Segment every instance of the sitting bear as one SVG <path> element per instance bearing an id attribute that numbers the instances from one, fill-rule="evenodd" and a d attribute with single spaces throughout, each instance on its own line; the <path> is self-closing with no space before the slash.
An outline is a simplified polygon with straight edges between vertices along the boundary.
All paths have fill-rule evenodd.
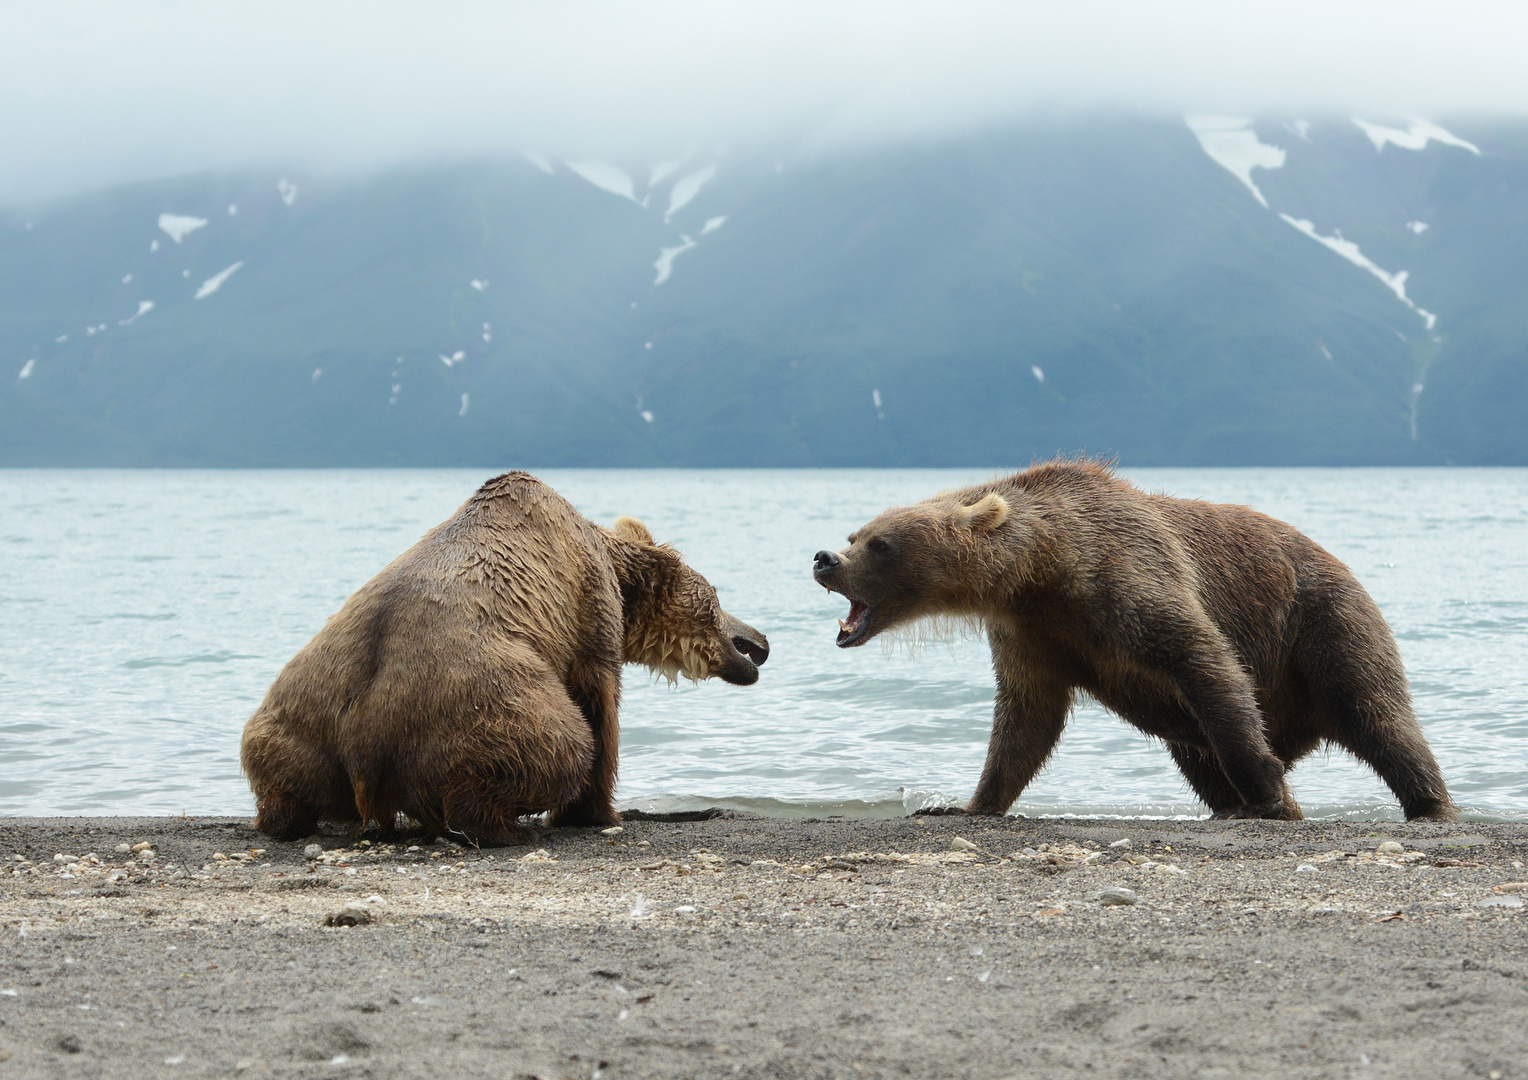
<path id="1" fill-rule="evenodd" d="M 243 732 L 241 759 L 257 801 L 256 829 L 285 840 L 312 833 L 320 819 L 391 831 L 400 813 L 432 833 L 463 835 L 478 843 L 511 843 L 528 838 L 517 817 L 547 811 L 555 825 L 611 825 L 621 820 L 611 804 L 617 771 L 620 674 L 623 663 L 640 663 L 664 675 L 753 684 L 769 650 L 764 636 L 723 611 L 713 587 L 635 519 L 621 517 L 609 531 L 592 524 L 549 487 L 524 472 L 511 472 L 486 482 L 458 511 L 358 590 L 281 672 Z"/>
<path id="2" fill-rule="evenodd" d="M 976 814 L 1003 815 L 1045 762 L 1061 735 L 1077 692 L 1084 691 L 1149 735 L 1164 739 L 1178 767 L 1215 817 L 1301 818 L 1283 777 L 1295 762 L 1325 742 L 1337 743 L 1371 766 L 1396 794 L 1407 818 L 1457 819 L 1439 769 L 1415 719 L 1397 646 L 1375 603 L 1342 563 L 1294 528 L 1249 509 L 1142 493 L 1099 464 L 1057 460 L 993 482 L 886 511 L 850 536 L 849 548 L 815 555 L 815 581 L 851 601 L 837 643 L 848 648 L 925 617 L 965 618 L 981 625 L 989 639 L 997 683 L 993 726 L 984 770 L 966 811 Z"/>

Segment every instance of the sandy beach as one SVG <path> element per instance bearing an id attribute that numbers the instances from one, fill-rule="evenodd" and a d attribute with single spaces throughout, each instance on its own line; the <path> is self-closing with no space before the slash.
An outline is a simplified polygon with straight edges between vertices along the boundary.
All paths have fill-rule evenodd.
<path id="1" fill-rule="evenodd" d="M 805 821 L 723 816 L 701 821 L 630 821 L 618 832 L 544 829 L 532 847 L 475 850 L 444 842 L 364 845 L 343 834 L 278 845 L 233 819 L 9 819 L 0 824 L 0 1076 L 79 1077 L 966 1077 L 1520 1077 L 1528 1070 L 1528 887 L 1528 826 L 1104 821 L 942 818 Z"/>

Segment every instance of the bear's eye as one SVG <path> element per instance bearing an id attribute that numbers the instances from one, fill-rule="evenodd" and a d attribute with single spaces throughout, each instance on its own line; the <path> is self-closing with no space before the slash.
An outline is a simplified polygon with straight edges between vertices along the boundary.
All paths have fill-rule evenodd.
<path id="1" fill-rule="evenodd" d="M 890 550 L 890 546 L 884 539 L 876 538 L 869 541 L 868 548 L 873 552 L 879 554 L 884 554 Z"/>

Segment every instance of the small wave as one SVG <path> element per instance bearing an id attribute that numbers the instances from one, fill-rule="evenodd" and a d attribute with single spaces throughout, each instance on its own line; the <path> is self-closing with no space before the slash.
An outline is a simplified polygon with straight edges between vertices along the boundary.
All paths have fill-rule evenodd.
<path id="1" fill-rule="evenodd" d="M 242 660 L 260 659 L 260 657 L 249 654 L 237 654 L 226 652 L 198 654 L 188 656 L 139 658 L 125 661 L 122 666 L 133 670 L 157 667 L 179 667 L 194 664 L 219 664 Z"/>

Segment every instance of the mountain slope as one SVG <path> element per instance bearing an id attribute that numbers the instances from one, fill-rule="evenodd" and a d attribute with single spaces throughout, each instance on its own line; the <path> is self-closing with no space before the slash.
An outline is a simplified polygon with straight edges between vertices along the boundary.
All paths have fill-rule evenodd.
<path id="1" fill-rule="evenodd" d="M 1397 126 L 1380 140 L 1352 121 L 1305 124 L 1194 117 L 1191 123 L 1112 118 L 831 155 L 717 156 L 633 171 L 605 163 L 523 160 L 407 170 L 341 185 L 260 175 L 186 177 L 0 215 L 0 349 L 15 371 L 0 378 L 0 464 L 371 465 L 1011 465 L 1058 452 L 1113 454 L 1132 464 L 1527 463 L 1528 333 L 1517 299 L 1528 282 L 1528 134 L 1517 128 L 1446 130 L 1453 143 Z"/>

